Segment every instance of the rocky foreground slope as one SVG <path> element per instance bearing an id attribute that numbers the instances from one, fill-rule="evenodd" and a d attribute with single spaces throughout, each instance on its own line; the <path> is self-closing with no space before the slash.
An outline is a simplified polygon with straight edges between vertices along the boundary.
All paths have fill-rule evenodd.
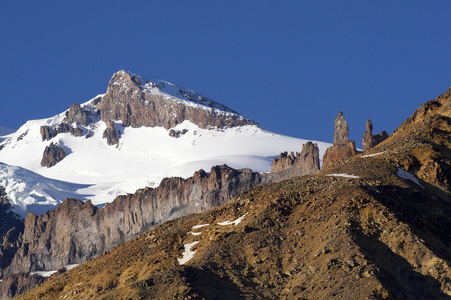
<path id="1" fill-rule="evenodd" d="M 386 140 L 365 154 L 330 163 L 328 167 L 316 175 L 297 177 L 288 180 L 251 189 L 220 207 L 210 211 L 169 221 L 53 279 L 18 298 L 21 299 L 241 299 L 449 299 L 451 295 L 451 184 L 451 90 L 435 100 L 425 103 Z"/>

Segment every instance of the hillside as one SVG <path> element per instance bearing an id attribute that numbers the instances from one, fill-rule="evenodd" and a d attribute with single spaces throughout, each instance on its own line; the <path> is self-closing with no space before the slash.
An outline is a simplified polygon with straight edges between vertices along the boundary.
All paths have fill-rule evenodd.
<path id="1" fill-rule="evenodd" d="M 425 103 L 386 140 L 366 153 L 332 163 L 318 174 L 299 177 L 251 189 L 216 209 L 167 222 L 55 278 L 18 298 L 21 299 L 241 299 L 449 299 L 451 295 L 451 270 L 449 264 L 451 257 L 451 90 L 434 100 Z"/>

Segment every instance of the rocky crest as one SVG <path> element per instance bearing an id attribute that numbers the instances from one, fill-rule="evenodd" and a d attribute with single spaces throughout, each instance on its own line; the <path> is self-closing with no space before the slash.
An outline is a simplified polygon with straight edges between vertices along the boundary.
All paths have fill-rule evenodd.
<path id="1" fill-rule="evenodd" d="M 358 153 L 357 152 L 354 141 L 349 141 L 349 131 L 347 122 L 344 118 L 343 113 L 340 111 L 337 117 L 334 122 L 335 126 L 334 137 L 334 141 L 333 146 L 329 147 L 326 151 L 323 158 L 323 168 L 326 168 L 331 162 L 354 156 Z"/>
<path id="2" fill-rule="evenodd" d="M 55 165 L 66 157 L 66 153 L 63 147 L 57 143 L 55 143 L 51 142 L 51 144 L 45 148 L 41 162 L 41 166 L 46 167 L 51 167 Z"/>
<path id="3" fill-rule="evenodd" d="M 383 131 L 375 135 L 372 134 L 373 127 L 372 123 L 370 119 L 366 122 L 366 131 L 365 131 L 363 136 L 362 143 L 363 150 L 364 152 L 372 148 L 382 142 L 388 138 L 388 135 L 386 131 Z"/>
<path id="4" fill-rule="evenodd" d="M 280 154 L 279 158 L 274 159 L 271 169 L 271 173 L 285 172 L 285 178 L 290 178 L 296 176 L 305 175 L 309 175 L 314 174 L 319 171 L 320 167 L 319 153 L 319 149 L 316 143 L 308 142 L 302 146 L 302 153 L 297 153 L 291 152 L 289 156 L 287 152 L 285 152 Z"/>
<path id="5" fill-rule="evenodd" d="M 202 128 L 208 128 L 215 127 L 219 128 L 226 127 L 232 127 L 246 125 L 255 125 L 256 123 L 250 120 L 244 118 L 232 110 L 192 91 L 187 90 L 182 88 L 178 88 L 177 97 L 164 92 L 166 88 L 177 89 L 175 86 L 167 82 L 153 83 L 140 77 L 124 71 L 118 71 L 112 78 L 109 83 L 107 91 L 102 100 L 98 106 L 102 121 L 120 120 L 125 127 L 139 127 L 143 126 L 148 127 L 162 127 L 169 129 L 181 123 L 185 120 L 189 120 Z"/>
<path id="6" fill-rule="evenodd" d="M 83 136 L 85 133 L 85 128 L 89 125 L 94 123 L 98 121 L 99 117 L 99 112 L 94 109 L 97 104 L 101 101 L 102 97 L 98 96 L 90 102 L 92 106 L 88 107 L 82 107 L 76 103 L 71 105 L 68 111 L 66 111 L 65 116 L 61 123 L 57 125 L 51 126 L 41 126 L 40 131 L 41 136 L 43 141 L 48 140 L 56 136 L 61 133 L 70 133 L 75 136 Z"/>
<path id="7" fill-rule="evenodd" d="M 170 129 L 186 120 L 193 122 L 201 128 L 214 128 L 233 127 L 245 125 L 258 125 L 253 121 L 245 118 L 229 108 L 193 91 L 179 87 L 165 81 L 160 81 L 153 83 L 146 79 L 124 71 L 119 71 L 112 76 L 105 95 L 99 96 L 91 101 L 90 105 L 82 106 L 78 104 L 71 105 L 64 118 L 59 124 L 51 126 L 41 126 L 40 131 L 43 142 L 51 139 L 61 133 L 70 133 L 76 136 L 90 136 L 88 127 L 101 119 L 109 126 L 104 133 L 104 137 L 109 145 L 118 144 L 120 136 L 114 130 L 113 122 L 121 122 L 124 127 L 162 127 Z"/>
<path id="8" fill-rule="evenodd" d="M 130 195 L 117 197 L 114 201 L 101 208 L 94 207 L 90 201 L 84 202 L 73 199 L 67 199 L 54 210 L 38 216 L 30 212 L 25 219 L 23 232 L 11 243 L 8 255 L 3 257 L 5 261 L 2 266 L 2 276 L 23 272 L 58 269 L 68 264 L 81 263 L 102 253 L 128 240 L 138 234 L 168 220 L 179 217 L 212 209 L 253 187 L 271 182 L 275 182 L 295 176 L 316 173 L 319 168 L 319 151 L 317 145 L 310 142 L 303 146 L 302 151 L 296 158 L 294 164 L 276 172 L 261 174 L 253 172 L 249 169 L 235 170 L 225 165 L 212 167 L 209 174 L 199 169 L 191 178 L 165 178 L 156 189 L 149 188 L 141 189 Z"/>
<path id="9" fill-rule="evenodd" d="M 30 212 L 25 219 L 25 229 L 16 243 L 16 253 L 7 265 L 3 265 L 3 276 L 19 272 L 27 272 L 35 270 L 48 270 L 57 269 L 68 264 L 83 262 L 128 240 L 135 235 L 167 220 L 189 214 L 201 212 L 220 205 L 242 192 L 267 180 L 248 169 L 235 170 L 224 165 L 213 167 L 209 174 L 201 170 L 195 173 L 193 177 L 187 179 L 177 178 L 165 178 L 158 187 L 154 189 L 148 188 L 142 189 L 131 195 L 117 197 L 114 201 L 101 208 L 94 207 L 90 201 L 84 202 L 73 199 L 67 199 L 54 210 L 38 216 Z"/>

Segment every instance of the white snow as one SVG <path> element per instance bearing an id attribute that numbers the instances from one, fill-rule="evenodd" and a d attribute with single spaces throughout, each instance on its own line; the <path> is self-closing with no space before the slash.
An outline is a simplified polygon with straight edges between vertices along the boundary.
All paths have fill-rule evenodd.
<path id="1" fill-rule="evenodd" d="M 193 229 L 197 229 L 211 225 L 209 224 L 199 224 L 201 225 L 196 225 L 191 228 Z"/>
<path id="2" fill-rule="evenodd" d="M 53 270 L 49 271 L 38 271 L 30 272 L 30 275 L 38 275 L 42 277 L 48 277 L 52 275 L 58 271 L 56 270 Z M 78 266 L 80 264 L 69 264 L 64 267 L 67 271 L 72 269 Z"/>
<path id="3" fill-rule="evenodd" d="M 196 232 L 191 231 L 187 232 L 189 233 L 196 236 L 201 234 L 203 232 Z"/>
<path id="4" fill-rule="evenodd" d="M 373 153 L 375 154 L 362 155 L 361 158 L 365 158 L 372 157 L 384 154 L 385 152 L 384 150 L 383 152 Z"/>
<path id="5" fill-rule="evenodd" d="M 239 224 L 244 218 L 248 213 L 247 213 L 243 215 L 237 219 L 233 221 L 226 221 L 217 223 L 217 224 L 222 226 L 235 225 L 235 226 Z"/>
<path id="6" fill-rule="evenodd" d="M 121 133 L 119 145 L 110 147 L 102 136 L 107 124 L 99 120 L 86 127 L 81 126 L 84 133 L 90 132 L 90 137 L 76 137 L 68 133 L 61 133 L 48 141 L 42 141 L 40 126 L 53 126 L 58 124 L 66 117 L 64 112 L 51 118 L 28 121 L 14 133 L 8 135 L 0 145 L 4 147 L 0 152 L 0 186 L 5 186 L 8 195 L 12 201 L 13 209 L 24 217 L 29 210 L 39 214 L 53 208 L 66 198 L 71 197 L 83 200 L 91 199 L 94 205 L 103 205 L 114 200 L 116 196 L 135 192 L 138 188 L 157 187 L 163 178 L 177 176 L 187 178 L 200 169 L 209 172 L 212 166 L 226 164 L 233 168 L 249 168 L 256 172 L 270 172 L 272 160 L 284 151 L 300 152 L 306 140 L 274 134 L 252 125 L 223 129 L 203 129 L 186 120 L 172 129 L 179 130 L 188 129 L 186 133 L 177 138 L 169 137 L 169 131 L 161 127 L 124 128 L 120 122 L 116 122 L 115 126 Z M 60 162 L 49 169 L 40 165 L 44 149 L 52 142 L 58 143 L 65 149 L 67 156 Z M 174 93 L 179 97 L 179 89 L 166 82 L 157 82 L 170 95 Z M 198 101 L 187 99 L 197 105 L 206 105 L 202 101 L 209 101 L 189 90 L 184 90 L 190 98 L 201 97 Z M 100 95 L 81 105 L 84 110 L 95 111 L 93 100 Z M 317 141 L 322 157 L 329 144 Z M 211 102 L 213 109 L 223 109 L 222 105 Z"/>
<path id="7" fill-rule="evenodd" d="M 199 243 L 198 241 L 194 241 L 194 242 L 188 244 L 184 244 L 184 251 L 182 254 L 182 258 L 179 258 L 177 259 L 180 265 L 182 265 L 189 261 L 189 260 L 193 258 L 196 252 L 195 251 L 191 251 L 191 248 L 198 243 Z"/>
<path id="8" fill-rule="evenodd" d="M 48 277 L 52 275 L 57 272 L 57 270 L 54 270 L 50 271 L 38 271 L 30 272 L 30 275 L 38 275 L 42 277 Z"/>
<path id="9" fill-rule="evenodd" d="M 336 173 L 332 174 L 328 174 L 324 176 L 342 177 L 347 178 L 351 178 L 356 179 L 361 178 L 361 177 L 354 175 L 343 173 Z"/>
<path id="10" fill-rule="evenodd" d="M 66 270 L 70 270 L 78 266 L 80 264 L 68 264 L 70 265 L 66 265 L 65 268 Z"/>
<path id="11" fill-rule="evenodd" d="M 425 189 L 424 188 L 418 180 L 414 175 L 402 169 L 398 168 L 397 172 L 397 176 L 404 179 L 409 180 L 413 182 L 419 186 L 423 189 Z"/>

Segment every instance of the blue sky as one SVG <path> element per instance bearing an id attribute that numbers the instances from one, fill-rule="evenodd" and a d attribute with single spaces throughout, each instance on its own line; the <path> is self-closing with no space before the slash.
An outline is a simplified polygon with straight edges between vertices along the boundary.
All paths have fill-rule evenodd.
<path id="1" fill-rule="evenodd" d="M 367 118 L 372 118 L 375 133 L 385 129 L 390 133 L 422 103 L 435 98 L 451 85 L 451 17 L 451 1 L 185 1 L 1 1 L 0 9 L 0 126 L 18 128 L 28 120 L 50 117 L 65 110 L 73 103 L 81 103 L 106 90 L 109 79 L 118 70 L 125 69 L 150 79 L 163 79 L 196 91 L 226 105 L 261 124 L 264 129 L 291 136 L 332 142 L 333 138 L 333 122 L 339 111 L 343 111 L 350 127 L 350 137 L 360 145 Z"/>

